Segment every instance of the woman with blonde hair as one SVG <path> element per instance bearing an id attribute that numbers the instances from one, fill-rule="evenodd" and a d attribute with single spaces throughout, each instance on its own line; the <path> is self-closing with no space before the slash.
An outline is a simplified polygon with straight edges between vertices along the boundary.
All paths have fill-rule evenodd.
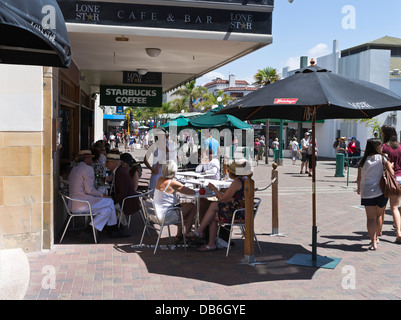
<path id="1" fill-rule="evenodd" d="M 156 210 L 157 217 L 161 222 L 164 217 L 166 222 L 174 223 L 180 219 L 177 213 L 176 206 L 178 204 L 177 193 L 181 193 L 187 195 L 196 195 L 195 191 L 185 186 L 174 179 L 177 171 L 177 166 L 176 162 L 172 160 L 168 160 L 161 168 L 162 176 L 157 180 L 154 192 L 153 200 Z M 184 220 L 185 234 L 187 234 L 191 229 L 196 213 L 196 206 L 192 203 L 181 203 L 181 208 Z M 182 229 L 181 224 L 178 224 L 176 237 L 181 239 L 182 233 Z"/>

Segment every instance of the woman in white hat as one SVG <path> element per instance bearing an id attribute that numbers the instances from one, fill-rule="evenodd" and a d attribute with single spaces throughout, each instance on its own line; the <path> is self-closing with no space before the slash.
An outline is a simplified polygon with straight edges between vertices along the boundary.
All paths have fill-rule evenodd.
<path id="1" fill-rule="evenodd" d="M 233 162 L 227 167 L 229 174 L 229 176 L 233 181 L 228 189 L 223 193 L 218 190 L 212 183 L 207 186 L 214 191 L 219 201 L 217 202 L 213 202 L 209 207 L 200 225 L 196 230 L 189 234 L 189 237 L 197 238 L 202 237 L 206 227 L 209 226 L 209 238 L 207 244 L 198 249 L 200 251 L 212 251 L 216 250 L 216 246 L 215 241 L 217 236 L 218 224 L 219 221 L 223 222 L 232 221 L 232 216 L 235 210 L 245 207 L 244 184 L 246 176 L 251 174 L 251 169 L 247 160 L 242 162 Z M 236 217 L 239 219 L 245 219 L 244 215 Z"/>

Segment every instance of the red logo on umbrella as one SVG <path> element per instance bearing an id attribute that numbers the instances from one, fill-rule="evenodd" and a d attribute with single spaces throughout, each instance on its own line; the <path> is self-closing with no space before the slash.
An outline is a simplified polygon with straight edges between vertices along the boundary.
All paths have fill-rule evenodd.
<path id="1" fill-rule="evenodd" d="M 298 98 L 277 98 L 274 100 L 274 104 L 295 104 L 298 100 Z"/>

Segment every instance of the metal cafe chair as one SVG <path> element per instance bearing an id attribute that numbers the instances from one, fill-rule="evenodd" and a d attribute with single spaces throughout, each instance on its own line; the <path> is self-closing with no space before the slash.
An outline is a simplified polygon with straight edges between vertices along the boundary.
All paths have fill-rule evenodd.
<path id="1" fill-rule="evenodd" d="M 72 219 L 76 217 L 90 217 L 90 219 L 92 223 L 92 227 L 94 239 L 95 243 L 97 243 L 96 229 L 95 229 L 94 225 L 92 209 L 90 204 L 88 201 L 76 199 L 70 197 L 60 191 L 59 190 L 59 195 L 60 195 L 62 199 L 69 217 L 68 221 L 65 228 L 61 238 L 59 243 L 61 243 Z M 88 211 L 80 212 L 79 213 L 75 212 L 75 213 L 70 210 L 68 204 L 68 200 L 72 202 L 77 202 L 86 203 L 88 207 Z"/>
<path id="2" fill-rule="evenodd" d="M 145 196 L 152 192 L 152 190 L 151 190 L 144 193 L 139 193 L 135 195 L 125 197 L 122 202 L 122 203 L 121 207 L 117 206 L 119 207 L 116 206 L 116 210 L 118 213 L 118 227 L 120 227 L 121 221 L 123 216 L 121 215 L 126 214 L 124 211 L 125 201 L 132 198 L 139 198 L 143 196 Z M 128 213 L 129 215 L 128 214 L 127 228 L 131 227 L 130 226 L 132 214 L 136 213 L 134 212 L 130 213 Z M 139 212 L 142 220 L 145 225 L 145 217 L 142 209 L 140 209 Z"/>
<path id="3" fill-rule="evenodd" d="M 186 245 L 185 230 L 184 221 L 181 208 L 179 207 L 172 209 L 178 211 L 179 217 L 180 219 L 173 221 L 165 221 L 166 217 L 165 215 L 161 221 L 157 216 L 156 209 L 154 205 L 153 200 L 149 194 L 141 197 L 140 198 L 145 219 L 145 224 L 140 242 L 140 247 L 142 245 L 145 233 L 149 228 L 155 230 L 158 234 L 158 236 L 154 251 L 153 253 L 155 254 L 157 250 L 162 233 L 164 227 L 167 226 L 168 230 L 169 240 L 171 246 L 171 240 L 170 225 L 175 225 L 181 222 L 182 228 L 183 239 L 185 252 L 186 252 Z"/>
<path id="4" fill-rule="evenodd" d="M 227 258 L 229 253 L 230 247 L 230 245 L 232 238 L 233 227 L 239 227 L 241 231 L 243 238 L 245 235 L 245 222 L 241 220 L 235 219 L 238 213 L 246 211 L 245 210 L 245 208 L 241 208 L 234 211 L 231 222 L 221 223 L 219 223 L 217 237 L 219 236 L 220 229 L 223 228 L 229 230 L 229 238 L 227 246 L 226 255 Z M 254 201 L 254 218 L 255 218 L 261 202 L 261 198 L 255 198 Z M 261 247 L 260 246 L 255 233 L 254 232 L 254 236 L 255 242 L 256 242 L 260 252 L 262 253 Z"/>

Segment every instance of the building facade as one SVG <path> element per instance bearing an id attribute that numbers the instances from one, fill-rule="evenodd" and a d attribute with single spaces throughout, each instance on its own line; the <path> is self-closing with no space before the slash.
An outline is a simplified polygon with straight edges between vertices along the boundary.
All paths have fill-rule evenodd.
<path id="1" fill-rule="evenodd" d="M 393 91 L 397 94 L 401 96 L 401 76 L 400 72 L 401 64 L 401 39 L 386 36 L 367 43 L 361 44 L 354 47 L 342 50 L 338 50 L 338 41 L 333 41 L 333 48 L 332 53 L 315 59 L 318 66 L 322 67 L 347 77 L 354 78 L 374 83 L 382 86 Z M 358 122 L 356 120 L 334 119 L 330 119 L 316 125 L 316 134 L 319 150 L 319 156 L 335 158 L 335 150 L 331 147 L 336 138 L 342 136 L 349 138 L 355 136 L 361 143 L 361 147 L 363 151 L 367 139 L 373 136 L 372 127 Z M 383 124 L 393 125 L 401 139 L 401 121 L 397 121 L 401 115 L 401 111 L 394 111 L 392 112 L 386 112 L 376 117 L 378 123 Z M 283 70 L 283 73 L 289 76 L 297 70 Z M 302 124 L 303 130 L 307 130 L 307 124 Z M 289 122 L 290 127 L 295 125 Z"/>
<path id="2" fill-rule="evenodd" d="M 48 249 L 58 242 L 67 218 L 59 196 L 60 176 L 80 149 L 89 149 L 102 133 L 100 127 L 103 121 L 103 106 L 112 105 L 113 98 L 129 106 L 138 106 L 142 100 L 151 106 L 161 104 L 161 93 L 157 101 L 148 101 L 143 97 L 131 96 L 130 92 L 166 92 L 236 59 L 272 43 L 271 27 L 273 0 L 257 1 L 221 0 L 186 1 L 172 0 L 92 1 L 58 0 L 66 22 L 72 53 L 72 63 L 69 69 L 34 66 L 24 66 L 0 64 L 0 249 L 21 248 L 27 252 Z M 108 92 L 129 94 L 111 96 Z M 215 52 L 210 52 L 212 45 Z"/>
<path id="3" fill-rule="evenodd" d="M 247 81 L 243 80 L 236 80 L 235 75 L 231 74 L 228 80 L 221 79 L 219 78 L 204 85 L 211 94 L 216 95 L 218 91 L 223 91 L 225 96 L 234 98 L 232 100 L 237 99 L 235 98 L 240 98 L 258 89 L 256 86 L 250 85 Z"/>

